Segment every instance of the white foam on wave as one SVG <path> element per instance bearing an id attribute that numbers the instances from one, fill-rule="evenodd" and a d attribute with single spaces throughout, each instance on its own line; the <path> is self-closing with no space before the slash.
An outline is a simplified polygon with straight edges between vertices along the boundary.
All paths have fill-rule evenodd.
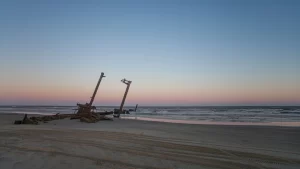
<path id="1" fill-rule="evenodd" d="M 211 125 L 231 125 L 246 126 L 250 126 L 248 125 L 255 126 L 276 126 L 295 127 L 300 127 L 300 122 L 269 122 L 261 123 L 257 122 L 253 123 L 249 122 L 219 122 L 209 121 L 205 121 L 197 120 L 199 121 L 191 120 L 183 120 L 165 119 L 152 118 L 140 117 L 122 117 L 122 119 L 132 119 L 148 121 L 162 122 L 173 123 L 188 124 L 192 124 Z"/>

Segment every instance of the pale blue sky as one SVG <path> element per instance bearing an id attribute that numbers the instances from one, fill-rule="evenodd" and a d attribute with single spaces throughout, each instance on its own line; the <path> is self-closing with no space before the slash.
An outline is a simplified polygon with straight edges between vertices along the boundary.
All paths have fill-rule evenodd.
<path id="1" fill-rule="evenodd" d="M 181 105 L 224 104 L 250 104 L 300 104 L 300 97 L 296 96 L 300 94 L 300 80 L 299 76 L 300 68 L 300 1 L 277 1 L 273 0 L 257 1 L 174 1 L 75 1 L 0 1 L 0 74 L 1 78 L 0 91 L 8 95 L 12 88 L 41 86 L 65 88 L 76 85 L 78 90 L 87 87 L 87 96 L 91 94 L 98 77 L 103 70 L 108 75 L 106 90 L 117 91 L 122 95 L 124 86 L 118 81 L 125 77 L 133 81 L 131 101 L 129 96 L 129 103 L 133 104 L 145 98 L 144 104 L 153 105 L 157 104 L 174 105 L 178 102 L 164 100 L 159 102 L 150 99 L 146 99 L 150 92 L 158 92 L 165 97 L 171 93 L 180 90 L 185 94 Z M 24 94 L 20 99 L 17 94 L 11 99 L 0 98 L 3 104 L 30 104 L 34 103 L 47 104 L 69 103 L 77 99 L 71 99 L 62 101 L 48 101 L 39 102 L 37 98 L 27 103 Z M 230 103 L 226 103 L 226 90 L 234 92 L 235 88 L 237 93 L 248 89 L 252 91 L 242 96 L 235 96 Z M 274 87 L 274 96 L 260 100 L 261 92 L 269 89 Z M 105 102 L 103 97 L 102 103 L 115 105 L 119 103 L 119 95 L 112 100 Z M 210 94 L 215 97 L 219 97 L 214 92 L 220 90 L 221 99 L 207 98 Z M 176 86 L 167 93 L 162 92 L 169 86 Z M 286 93 L 285 99 L 280 101 L 281 91 Z M 202 91 L 206 92 L 202 100 L 200 96 Z M 238 102 L 241 97 L 246 100 L 242 103 Z M 255 96 L 249 96 L 251 92 L 257 92 Z M 196 96 L 189 97 L 192 92 Z M 252 101 L 256 97 L 258 102 Z M 176 97 L 182 95 L 178 92 Z"/>

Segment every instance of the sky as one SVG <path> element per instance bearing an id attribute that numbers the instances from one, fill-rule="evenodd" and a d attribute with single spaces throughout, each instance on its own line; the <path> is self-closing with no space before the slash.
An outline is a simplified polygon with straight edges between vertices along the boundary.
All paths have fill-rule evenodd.
<path id="1" fill-rule="evenodd" d="M 99 105 L 119 105 L 127 86 L 119 80 L 125 78 L 132 81 L 125 105 L 166 106 L 249 105 L 300 105 L 300 1 L 284 0 L 248 0 L 243 1 L 235 0 L 213 0 L 209 1 L 199 0 L 161 0 L 129 1 L 125 0 L 93 1 L 73 1 L 57 0 L 45 1 L 1 0 L 0 5 L 0 105 L 74 105 L 78 102 L 84 103 L 89 101 L 101 73 L 104 72 L 106 76 L 101 83 L 94 104 Z"/>

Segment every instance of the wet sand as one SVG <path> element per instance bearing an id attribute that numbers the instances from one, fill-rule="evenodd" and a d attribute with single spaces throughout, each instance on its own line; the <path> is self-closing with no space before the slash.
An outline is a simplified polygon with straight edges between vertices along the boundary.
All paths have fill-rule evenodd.
<path id="1" fill-rule="evenodd" d="M 116 119 L 113 121 L 102 121 L 92 124 L 82 123 L 77 120 L 63 119 L 37 125 L 12 125 L 13 121 L 17 119 L 22 119 L 23 115 L 8 115 L 0 114 L 0 168 L 27 168 L 31 169 L 36 168 L 79 168 L 100 168 L 129 169 L 138 168 L 161 169 L 173 168 L 184 169 L 190 168 L 194 169 L 208 168 L 213 169 L 222 168 L 227 169 L 248 168 L 252 169 L 277 168 L 300 168 L 300 127 L 243 126 L 217 125 L 179 124 L 123 119 Z"/>

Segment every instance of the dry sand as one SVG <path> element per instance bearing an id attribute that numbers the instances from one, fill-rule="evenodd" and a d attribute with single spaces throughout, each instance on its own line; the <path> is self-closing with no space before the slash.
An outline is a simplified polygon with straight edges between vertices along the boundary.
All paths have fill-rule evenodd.
<path id="1" fill-rule="evenodd" d="M 227 169 L 247 168 L 251 169 L 280 168 L 300 169 L 300 128 L 292 127 L 244 126 L 193 125 L 189 124 L 176 124 L 133 120 L 117 119 L 113 121 L 103 121 L 93 124 L 82 123 L 77 120 L 63 119 L 37 125 L 12 125 L 13 121 L 17 119 L 22 119 L 23 115 L 8 115 L 0 114 L 0 169 L 7 169 L 14 168 L 18 169 L 51 168 L 69 168 L 80 169 L 84 168 L 117 169 L 135 169 L 139 168 L 158 169 L 168 169 L 172 168 L 185 169 L 199 169 L 203 168 L 212 169 L 222 168 Z"/>

